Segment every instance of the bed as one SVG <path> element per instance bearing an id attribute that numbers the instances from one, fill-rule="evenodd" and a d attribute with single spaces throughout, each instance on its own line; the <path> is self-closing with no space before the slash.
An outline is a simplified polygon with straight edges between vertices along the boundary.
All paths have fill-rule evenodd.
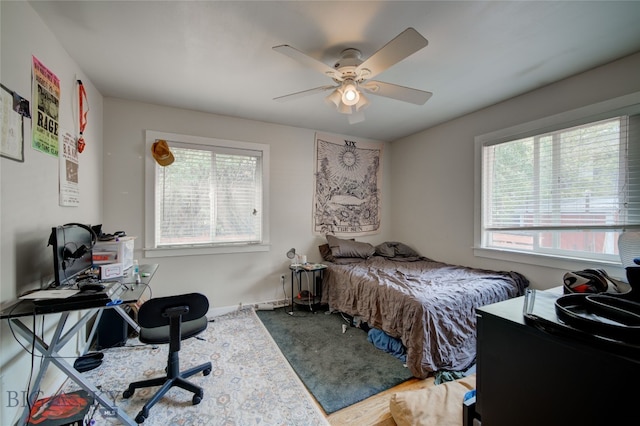
<path id="1" fill-rule="evenodd" d="M 327 265 L 323 278 L 321 303 L 328 304 L 330 310 L 358 317 L 370 326 L 381 330 L 393 338 L 400 339 L 406 350 L 407 366 L 416 378 L 425 378 L 438 370 L 455 371 L 465 370 L 474 363 L 476 354 L 476 308 L 482 306 L 522 295 L 529 283 L 525 277 L 516 272 L 485 270 L 443 263 L 421 256 L 405 244 L 397 242 L 386 242 L 375 247 L 367 243 L 342 239 L 328 235 L 327 244 L 320 246 L 320 252 Z"/>

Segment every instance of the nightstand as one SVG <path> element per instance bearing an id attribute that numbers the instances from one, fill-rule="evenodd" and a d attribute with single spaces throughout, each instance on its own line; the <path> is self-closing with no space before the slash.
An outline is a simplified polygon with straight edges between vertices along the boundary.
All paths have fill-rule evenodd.
<path id="1" fill-rule="evenodd" d="M 295 264 L 290 266 L 291 276 L 291 310 L 288 314 L 293 315 L 294 305 L 308 306 L 311 311 L 313 311 L 313 307 L 321 302 L 321 283 L 326 265 L 322 264 L 314 264 L 308 263 L 306 264 Z M 303 291 L 307 291 L 311 293 L 311 297 L 298 297 Z M 294 283 L 298 283 L 298 292 L 294 293 Z M 303 289 L 303 279 L 306 284 Z"/>

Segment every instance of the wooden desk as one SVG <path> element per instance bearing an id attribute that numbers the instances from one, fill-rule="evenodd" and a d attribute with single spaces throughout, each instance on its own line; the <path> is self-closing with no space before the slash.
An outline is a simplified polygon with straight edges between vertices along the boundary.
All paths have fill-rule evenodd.
<path id="1" fill-rule="evenodd" d="M 70 340 L 80 332 L 88 321 L 95 318 L 92 329 L 83 352 L 87 352 L 95 334 L 96 328 L 104 309 L 115 309 L 137 332 L 140 328 L 129 316 L 121 306 L 137 302 L 148 287 L 157 269 L 158 264 L 140 265 L 140 273 L 149 275 L 141 278 L 141 283 L 137 284 L 130 278 L 122 278 L 121 283 L 126 287 L 120 292 L 114 293 L 111 298 L 106 298 L 97 297 L 93 300 L 72 301 L 73 296 L 56 303 L 40 305 L 31 300 L 18 300 L 5 308 L 0 313 L 0 319 L 6 319 L 19 335 L 26 339 L 28 345 L 33 343 L 34 349 L 43 354 L 43 360 L 39 371 L 34 383 L 32 391 L 28 397 L 29 402 L 18 423 L 20 425 L 25 424 L 29 414 L 29 408 L 38 398 L 41 382 L 50 364 L 53 364 L 79 385 L 83 389 L 93 396 L 102 406 L 113 411 L 124 424 L 131 425 L 137 425 L 127 414 L 116 406 L 93 384 L 86 380 L 59 352 Z M 39 336 L 25 324 L 24 319 L 47 314 L 62 314 L 49 343 Z M 69 315 L 74 312 L 82 312 L 81 318 L 67 331 L 63 333 Z"/>

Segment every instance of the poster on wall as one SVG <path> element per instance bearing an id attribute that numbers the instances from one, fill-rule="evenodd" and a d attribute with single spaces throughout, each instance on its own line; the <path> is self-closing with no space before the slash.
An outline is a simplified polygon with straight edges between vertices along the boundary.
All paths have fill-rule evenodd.
<path id="1" fill-rule="evenodd" d="M 338 136 L 316 133 L 315 148 L 315 190 L 313 202 L 313 230 L 315 234 L 322 235 L 330 234 L 338 236 L 357 236 L 380 233 L 381 191 L 382 174 L 381 165 L 383 144 L 379 142 L 360 141 L 353 138 L 348 139 Z"/>
<path id="2" fill-rule="evenodd" d="M 45 66 L 33 55 L 33 68 L 32 73 L 33 77 L 32 86 L 33 93 L 32 100 L 35 110 L 34 118 L 32 122 L 32 148 L 42 152 L 58 157 L 58 132 L 59 116 L 60 82 L 58 77 Z"/>
<path id="3" fill-rule="evenodd" d="M 77 145 L 75 137 L 69 131 L 62 131 L 60 140 L 59 173 L 59 202 L 60 206 L 77 206 L 80 204 L 79 189 L 79 167 Z"/>

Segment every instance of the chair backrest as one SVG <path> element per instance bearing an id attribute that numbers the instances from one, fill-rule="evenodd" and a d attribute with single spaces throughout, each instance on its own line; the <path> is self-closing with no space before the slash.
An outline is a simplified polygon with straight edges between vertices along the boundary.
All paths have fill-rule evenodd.
<path id="1" fill-rule="evenodd" d="M 207 297 L 200 293 L 191 293 L 150 299 L 142 305 L 138 313 L 138 324 L 144 328 L 152 328 L 170 325 L 170 316 L 166 314 L 168 309 L 183 307 L 182 322 L 198 319 L 206 315 L 209 308 L 209 303 Z"/>

